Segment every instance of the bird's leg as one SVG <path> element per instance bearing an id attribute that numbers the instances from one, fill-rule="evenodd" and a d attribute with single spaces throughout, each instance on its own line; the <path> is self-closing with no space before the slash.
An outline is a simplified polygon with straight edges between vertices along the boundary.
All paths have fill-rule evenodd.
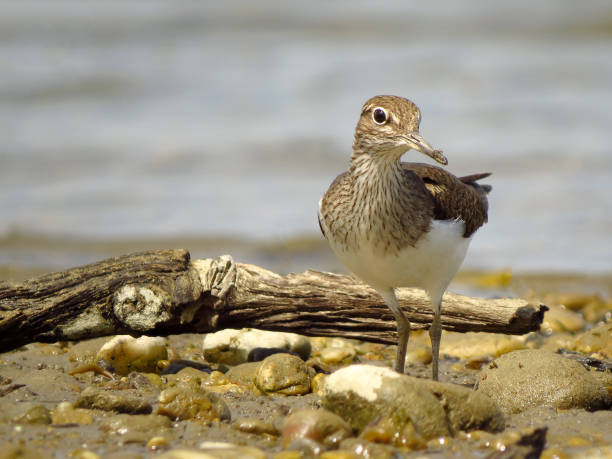
<path id="1" fill-rule="evenodd" d="M 441 329 L 441 294 L 438 298 L 432 297 L 431 298 L 434 317 L 431 325 L 429 331 L 432 347 L 432 376 L 433 380 L 438 381 L 439 353 L 442 327 Z"/>
<path id="2" fill-rule="evenodd" d="M 379 293 L 396 318 L 397 325 L 398 341 L 396 357 L 394 365 L 394 370 L 400 373 L 404 373 L 406 352 L 410 331 L 410 323 L 402 311 L 393 289 L 386 291 L 380 291 Z"/>

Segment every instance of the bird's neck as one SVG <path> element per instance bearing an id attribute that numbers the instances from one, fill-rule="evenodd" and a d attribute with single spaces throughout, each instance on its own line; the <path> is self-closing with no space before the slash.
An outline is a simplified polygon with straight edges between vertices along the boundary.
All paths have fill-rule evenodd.
<path id="1" fill-rule="evenodd" d="M 349 172 L 353 176 L 354 180 L 362 186 L 369 187 L 375 186 L 377 187 L 381 186 L 385 188 L 397 186 L 400 182 L 402 177 L 402 169 L 400 163 L 401 152 L 397 153 L 390 152 L 385 154 L 373 154 L 354 148 L 351 159 Z"/>

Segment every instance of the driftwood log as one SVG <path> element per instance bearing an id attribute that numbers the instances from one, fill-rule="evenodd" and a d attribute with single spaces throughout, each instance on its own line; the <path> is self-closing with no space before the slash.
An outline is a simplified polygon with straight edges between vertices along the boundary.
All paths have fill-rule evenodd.
<path id="1" fill-rule="evenodd" d="M 313 336 L 335 336 L 392 344 L 396 343 L 396 324 L 393 316 L 375 291 L 349 276 L 313 271 L 282 276 L 256 266 L 234 262 L 230 256 L 192 261 L 186 250 L 160 250 L 121 256 L 62 272 L 49 274 L 19 283 L 0 282 L 0 353 L 31 342 L 53 342 L 63 340 L 76 340 L 115 334 L 158 335 L 192 332 L 212 332 L 227 328 L 251 327 L 268 330 L 287 331 Z M 531 304 L 521 299 L 480 299 L 448 293 L 444 297 L 442 311 L 443 328 L 456 331 L 482 331 L 511 334 L 522 334 L 538 329 L 547 308 L 540 304 Z M 399 289 L 399 300 L 414 328 L 426 328 L 433 316 L 427 299 L 422 291 L 414 289 Z"/>

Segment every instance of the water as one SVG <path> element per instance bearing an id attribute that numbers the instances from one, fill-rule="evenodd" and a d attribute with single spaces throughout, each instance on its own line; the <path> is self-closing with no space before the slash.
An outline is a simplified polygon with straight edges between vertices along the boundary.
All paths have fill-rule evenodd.
<path id="1" fill-rule="evenodd" d="M 410 97 L 422 108 L 421 134 L 435 147 L 444 149 L 454 174 L 491 171 L 490 223 L 476 234 L 465 267 L 523 271 L 612 272 L 612 4 L 607 1 L 521 1 L 486 5 L 479 1 L 455 2 L 448 0 L 431 4 L 403 2 L 196 2 L 0 3 L 0 239 L 0 264 L 32 263 L 7 242 L 16 234 L 85 239 L 137 239 L 192 236 L 206 238 L 227 237 L 265 242 L 302 236 L 317 238 L 316 204 L 334 176 L 346 168 L 355 124 L 361 104 L 373 94 L 388 93 Z M 425 161 L 424 157 L 412 151 L 405 160 Z"/>

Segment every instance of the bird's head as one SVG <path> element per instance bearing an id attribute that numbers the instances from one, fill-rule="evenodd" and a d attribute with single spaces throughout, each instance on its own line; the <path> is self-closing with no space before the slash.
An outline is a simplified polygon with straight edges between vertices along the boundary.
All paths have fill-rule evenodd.
<path id="1" fill-rule="evenodd" d="M 354 142 L 354 151 L 374 155 L 387 157 L 397 161 L 401 155 L 412 148 L 432 158 L 445 166 L 448 162 L 441 150 L 436 150 L 427 143 L 419 133 L 420 112 L 417 106 L 410 100 L 395 96 L 382 95 L 371 98 L 364 104 L 359 121 L 356 128 Z"/>

